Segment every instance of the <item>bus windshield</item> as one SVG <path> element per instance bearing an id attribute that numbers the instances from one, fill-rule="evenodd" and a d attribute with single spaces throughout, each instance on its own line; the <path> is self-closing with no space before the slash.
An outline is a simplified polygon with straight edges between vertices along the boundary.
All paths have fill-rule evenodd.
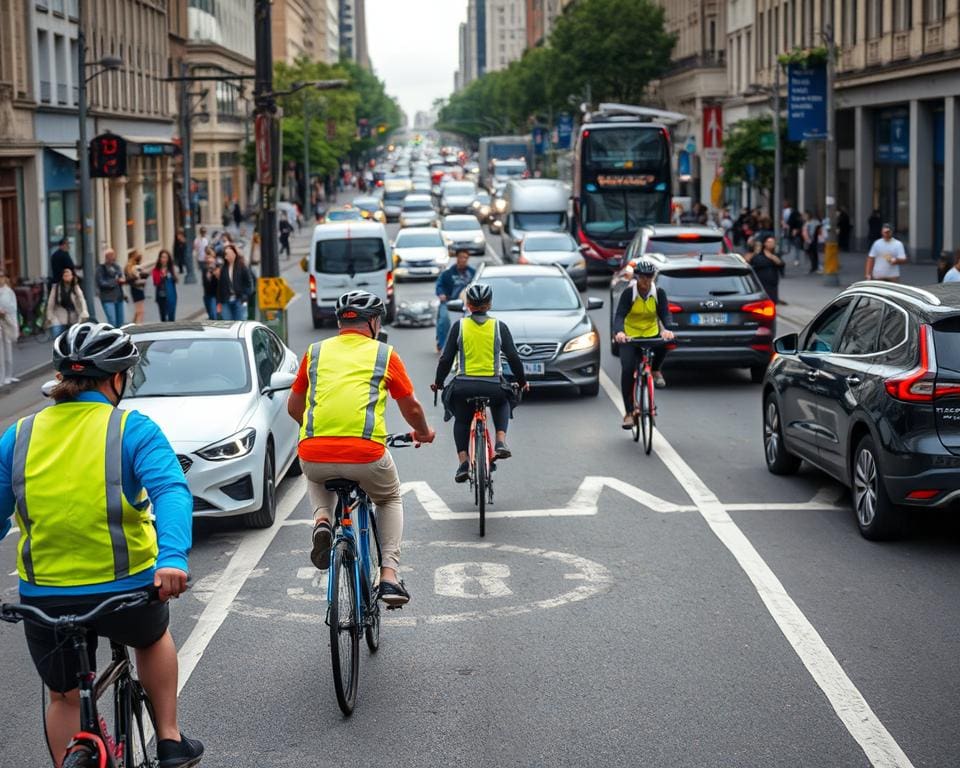
<path id="1" fill-rule="evenodd" d="M 641 129 L 633 127 L 594 129 L 590 131 L 583 156 L 584 166 L 595 170 L 604 169 L 641 170 L 658 171 L 665 161 L 666 141 L 660 129 L 648 127 Z"/>
<path id="2" fill-rule="evenodd" d="M 665 203 L 666 192 L 649 192 L 614 190 L 585 192 L 582 198 L 581 224 L 584 232 L 589 236 L 599 238 L 630 239 L 640 226 L 661 220 L 661 210 Z"/>

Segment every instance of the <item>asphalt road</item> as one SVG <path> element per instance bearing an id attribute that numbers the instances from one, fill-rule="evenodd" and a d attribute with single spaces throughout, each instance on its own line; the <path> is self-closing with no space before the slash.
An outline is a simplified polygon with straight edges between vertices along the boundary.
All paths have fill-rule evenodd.
<path id="1" fill-rule="evenodd" d="M 181 710 L 184 729 L 207 744 L 206 768 L 381 764 L 401 766 L 952 766 L 960 762 L 960 641 L 956 630 L 960 584 L 960 526 L 948 519 L 921 518 L 904 541 L 878 546 L 859 537 L 845 491 L 812 469 L 787 479 L 768 475 L 762 460 L 759 390 L 744 372 L 668 370 L 668 389 L 658 392 L 659 434 L 650 458 L 619 428 L 618 361 L 604 352 L 605 384 L 597 398 L 534 394 L 518 410 L 509 434 L 514 456 L 495 473 L 496 499 L 485 539 L 479 539 L 471 494 L 452 480 L 455 463 L 451 432 L 428 395 L 436 360 L 432 328 L 390 330 L 440 436 L 434 445 L 394 451 L 407 490 L 403 575 L 414 596 L 409 606 L 388 616 L 377 656 L 362 651 L 360 695 L 354 716 L 345 720 L 334 701 L 320 579 L 308 560 L 310 514 L 301 479 L 284 481 L 277 524 L 270 531 L 248 532 L 223 521 L 197 524 L 191 563 L 195 587 L 173 606 L 173 629 L 181 650 Z M 40 692 L 18 627 L 0 626 L 0 766 L 43 765 Z M 299 352 L 317 336 L 310 325 L 305 276 L 297 270 L 288 277 L 300 295 L 290 308 L 290 345 Z M 0 545 L 0 600 L 16 596 L 15 549 L 10 538 Z M 433 285 L 403 283 L 398 298 L 429 297 Z M 607 308 L 593 314 L 606 338 Z M 391 407 L 391 427 L 403 430 L 399 413 Z M 603 285 L 589 293 L 607 299 Z"/>

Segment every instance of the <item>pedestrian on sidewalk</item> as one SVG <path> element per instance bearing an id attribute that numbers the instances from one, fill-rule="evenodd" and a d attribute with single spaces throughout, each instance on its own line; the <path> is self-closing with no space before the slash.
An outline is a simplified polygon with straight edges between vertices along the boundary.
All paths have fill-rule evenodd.
<path id="1" fill-rule="evenodd" d="M 850 217 L 845 207 L 841 206 L 837 208 L 837 239 L 840 250 L 846 252 L 850 251 L 850 240 L 852 229 Z"/>
<path id="2" fill-rule="evenodd" d="M 186 253 L 187 247 L 184 230 L 179 227 L 176 232 L 173 252 L 174 262 L 179 273 L 183 275 L 186 270 Z"/>
<path id="3" fill-rule="evenodd" d="M 14 376 L 13 361 L 13 345 L 19 336 L 19 331 L 16 296 L 11 286 L 10 280 L 3 268 L 0 268 L 0 384 L 7 385 L 20 381 Z"/>
<path id="4" fill-rule="evenodd" d="M 867 280 L 871 279 L 892 282 L 900 282 L 900 264 L 906 263 L 907 257 L 904 247 L 901 241 L 893 237 L 893 229 L 891 224 L 885 222 L 881 228 L 881 237 L 873 243 L 867 256 L 865 268 L 865 276 Z"/>
<path id="5" fill-rule="evenodd" d="M 229 243 L 224 250 L 225 263 L 220 270 L 218 282 L 218 311 L 224 320 L 241 320 L 246 319 L 247 310 L 246 305 L 249 298 L 253 291 L 252 275 L 235 245 Z"/>
<path id="6" fill-rule="evenodd" d="M 76 274 L 76 266 L 69 251 L 70 243 L 69 238 L 64 237 L 59 241 L 57 249 L 50 255 L 50 280 L 51 286 L 59 281 L 64 270 L 69 268 Z"/>
<path id="7" fill-rule="evenodd" d="M 205 252 L 207 247 L 210 243 L 207 237 L 207 232 L 206 227 L 202 226 L 198 228 L 198 233 L 193 242 L 192 249 L 194 263 L 201 267 L 205 256 Z"/>
<path id="8" fill-rule="evenodd" d="M 219 319 L 218 306 L 218 282 L 220 270 L 218 266 L 215 252 L 208 246 L 206 253 L 206 258 L 204 268 L 202 272 L 203 294 L 203 301 L 209 320 L 215 320 Z"/>
<path id="9" fill-rule="evenodd" d="M 804 246 L 804 250 L 808 257 L 810 265 L 809 271 L 810 275 L 819 271 L 819 243 L 820 239 L 821 223 L 817 216 L 810 209 L 804 212 L 804 222 L 802 232 Z"/>
<path id="10" fill-rule="evenodd" d="M 128 259 L 124 269 L 125 279 L 130 288 L 130 296 L 134 306 L 134 324 L 143 324 L 144 310 L 146 275 L 141 266 L 143 256 L 139 250 L 134 250 Z"/>
<path id="11" fill-rule="evenodd" d="M 55 339 L 75 323 L 88 321 L 89 317 L 89 311 L 78 279 L 71 269 L 67 268 L 63 271 L 60 281 L 52 286 L 46 307 L 45 327 L 49 329 L 51 336 Z"/>
<path id="12" fill-rule="evenodd" d="M 124 311 L 125 298 L 123 288 L 125 281 L 123 270 L 117 262 L 116 252 L 113 248 L 109 248 L 104 251 L 104 262 L 98 265 L 96 272 L 96 285 L 107 323 L 115 327 L 119 327 L 125 324 Z"/>
<path id="13" fill-rule="evenodd" d="M 287 258 L 291 257 L 290 244 L 290 236 L 293 230 L 293 226 L 288 219 L 286 213 L 282 213 L 278 227 L 279 233 L 280 251 L 281 255 L 285 253 Z"/>
<path id="14" fill-rule="evenodd" d="M 957 248 L 954 257 L 954 262 L 952 267 L 944 273 L 942 280 L 945 283 L 951 283 L 955 282 L 960 283 L 960 248 Z"/>
<path id="15" fill-rule="evenodd" d="M 159 254 L 157 261 L 152 271 L 152 281 L 155 287 L 155 297 L 159 312 L 161 322 L 175 322 L 177 299 L 177 284 L 178 280 L 170 252 L 164 248 Z"/>
<path id="16" fill-rule="evenodd" d="M 783 260 L 777 253 L 777 247 L 776 238 L 770 233 L 761 242 L 757 242 L 755 250 L 746 257 L 762 286 L 770 299 L 779 304 L 779 288 L 780 272 L 784 264 Z"/>
<path id="17" fill-rule="evenodd" d="M 239 230 L 244 218 L 238 201 L 235 198 L 233 205 L 233 209 L 232 211 L 234 222 L 238 230 Z"/>

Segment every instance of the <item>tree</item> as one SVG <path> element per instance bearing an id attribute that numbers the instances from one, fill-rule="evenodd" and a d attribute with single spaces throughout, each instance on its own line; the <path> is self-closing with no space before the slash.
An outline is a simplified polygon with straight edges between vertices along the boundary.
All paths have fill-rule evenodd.
<path id="1" fill-rule="evenodd" d="M 755 171 L 754 183 L 769 194 L 773 186 L 775 167 L 775 152 L 773 148 L 763 148 L 763 134 L 773 134 L 773 123 L 772 116 L 741 119 L 730 128 L 725 137 L 724 144 L 723 176 L 725 183 L 730 184 L 750 181 L 747 166 L 753 164 Z M 781 121 L 781 133 L 782 161 L 784 167 L 797 167 L 806 162 L 806 148 L 800 143 L 787 141 L 785 121 Z"/>

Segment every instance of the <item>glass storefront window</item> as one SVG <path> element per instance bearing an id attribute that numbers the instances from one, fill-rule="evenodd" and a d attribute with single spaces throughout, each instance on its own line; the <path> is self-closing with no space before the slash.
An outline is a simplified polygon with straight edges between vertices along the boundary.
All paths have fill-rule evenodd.
<path id="1" fill-rule="evenodd" d="M 233 179 L 232 174 L 223 174 L 221 177 L 221 190 L 224 203 L 231 203 L 234 197 Z"/>
<path id="2" fill-rule="evenodd" d="M 153 243 L 159 240 L 158 210 L 157 197 L 157 159 L 146 160 L 142 185 L 143 199 L 144 233 L 146 243 Z"/>

